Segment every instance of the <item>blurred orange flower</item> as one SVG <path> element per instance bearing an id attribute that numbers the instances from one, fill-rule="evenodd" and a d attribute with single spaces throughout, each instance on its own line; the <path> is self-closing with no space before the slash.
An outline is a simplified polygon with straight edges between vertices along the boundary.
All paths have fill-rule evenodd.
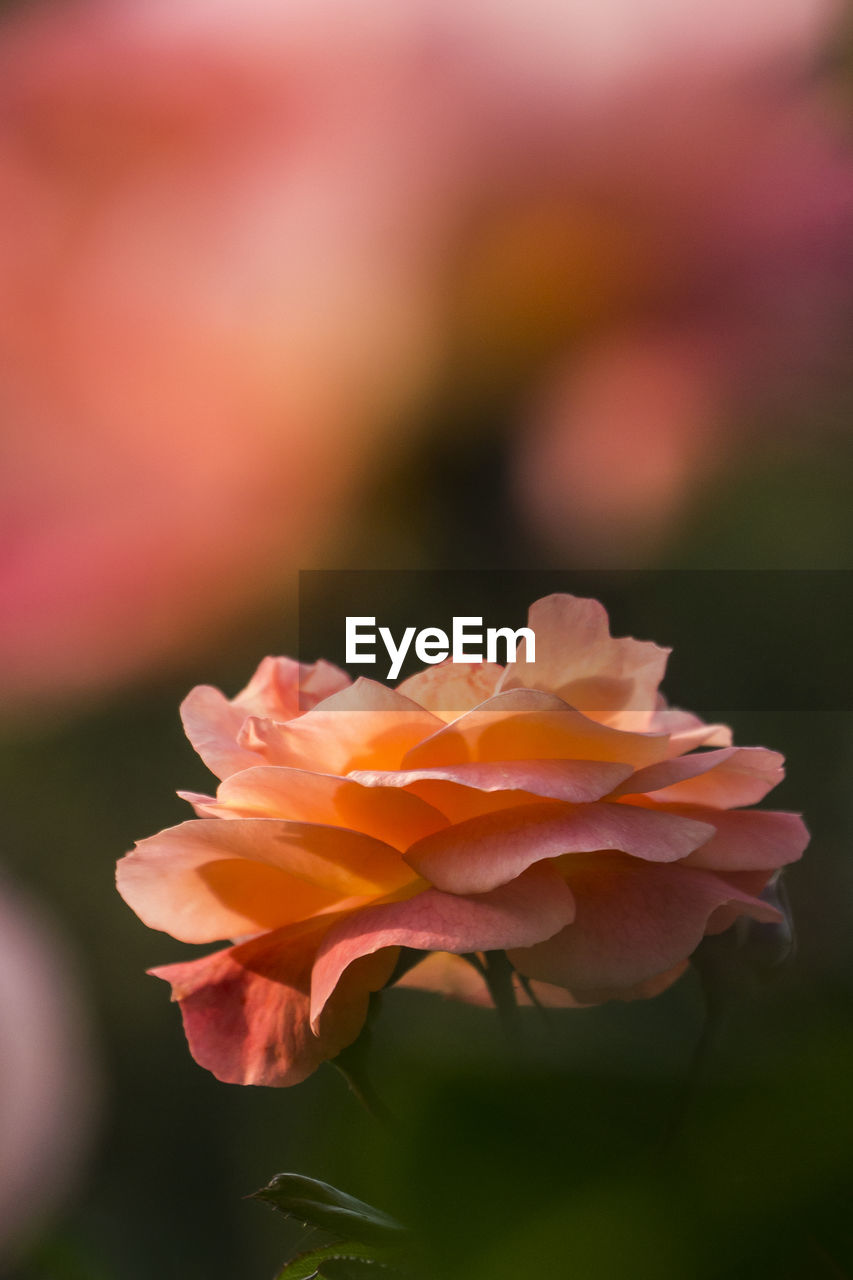
<path id="1" fill-rule="evenodd" d="M 187 733 L 202 758 L 222 780 L 215 797 L 183 793 L 200 816 L 143 841 L 118 864 L 118 890 L 145 923 L 192 944 L 236 937 L 236 944 L 211 956 L 152 970 L 171 983 L 195 1059 L 225 1081 L 292 1085 L 353 1040 L 364 1022 L 369 993 L 392 979 L 401 947 L 445 955 L 439 981 L 450 993 L 481 998 L 461 974 L 459 953 L 506 951 L 517 972 L 535 981 L 543 999 L 591 1001 L 654 995 L 679 977 L 704 934 L 727 928 L 738 915 L 776 921 L 779 913 L 756 896 L 777 868 L 799 857 L 809 838 L 798 815 L 749 809 L 782 779 L 782 756 L 761 748 L 734 748 L 727 729 L 666 706 L 658 691 L 668 653 L 654 644 L 610 637 L 606 613 L 596 601 L 553 595 L 532 605 L 528 621 L 536 636 L 537 662 L 433 666 L 392 689 L 319 662 L 310 668 L 283 658 L 266 659 L 247 688 L 230 701 L 210 686 L 193 689 L 181 709 Z M 424 986 L 436 984 L 436 964 L 424 965 Z"/>

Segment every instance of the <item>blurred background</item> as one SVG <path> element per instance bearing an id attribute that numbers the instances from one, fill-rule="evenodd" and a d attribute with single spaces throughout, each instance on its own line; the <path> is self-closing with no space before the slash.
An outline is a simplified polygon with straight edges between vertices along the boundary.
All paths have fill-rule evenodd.
<path id="1" fill-rule="evenodd" d="M 9 822 L 0 860 L 0 1274 L 19 1280 L 228 1280 L 269 1276 L 306 1237 L 245 1196 L 285 1167 L 322 1177 L 399 1214 L 423 1233 L 426 1276 L 491 1280 L 523 1274 L 605 1277 L 852 1276 L 853 812 L 853 430 L 853 73 L 850 10 L 823 0 L 525 0 L 5 0 L 0 10 L 0 741 Z M 176 707 L 196 682 L 236 693 L 265 653 L 334 658 L 341 637 L 331 621 L 345 579 L 312 576 L 299 601 L 300 570 L 345 570 L 358 595 L 374 570 L 393 616 L 435 622 L 476 591 L 478 611 L 504 624 L 550 589 L 599 597 L 616 632 L 673 645 L 669 698 L 789 756 L 789 777 L 772 804 L 804 811 L 814 841 L 787 880 L 798 945 L 782 966 L 779 939 L 754 935 L 705 947 L 697 970 L 656 1001 L 525 1018 L 527 1045 L 510 1063 L 491 1015 L 417 992 L 389 992 L 372 1033 L 371 1068 L 399 1119 L 396 1137 L 374 1130 L 331 1067 L 286 1092 L 221 1085 L 192 1062 L 163 987 L 143 972 L 189 950 L 144 928 L 114 894 L 113 863 L 135 840 L 189 816 L 175 789 L 206 790 L 209 778 L 181 734 Z"/>

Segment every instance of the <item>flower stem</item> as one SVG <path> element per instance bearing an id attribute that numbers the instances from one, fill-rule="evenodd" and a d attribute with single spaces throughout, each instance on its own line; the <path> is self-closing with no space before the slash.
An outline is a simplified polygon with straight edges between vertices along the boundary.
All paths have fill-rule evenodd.
<path id="1" fill-rule="evenodd" d="M 514 971 L 505 951 L 490 951 L 484 953 L 484 977 L 499 1016 L 505 1037 L 509 1045 L 517 1047 L 520 1040 L 520 1026 L 519 1011 L 513 979 Z"/>
<path id="2" fill-rule="evenodd" d="M 341 1055 L 336 1059 L 331 1060 L 331 1064 L 344 1079 L 354 1097 L 371 1117 L 386 1126 L 391 1124 L 391 1116 L 389 1110 L 381 1100 L 364 1072 L 353 1068 L 352 1064 L 344 1063 L 340 1061 Z"/>
<path id="3" fill-rule="evenodd" d="M 381 993 L 372 993 L 364 1026 L 356 1040 L 344 1049 L 330 1062 L 345 1080 L 353 1096 L 370 1116 L 389 1128 L 394 1124 L 392 1114 L 372 1085 L 367 1067 L 367 1060 L 372 1039 L 372 1025 L 376 1018 L 381 1000 Z"/>

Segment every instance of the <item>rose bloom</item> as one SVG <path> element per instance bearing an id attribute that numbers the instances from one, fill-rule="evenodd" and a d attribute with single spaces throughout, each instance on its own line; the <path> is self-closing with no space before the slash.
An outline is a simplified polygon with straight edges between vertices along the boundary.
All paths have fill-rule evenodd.
<path id="1" fill-rule="evenodd" d="M 401 946 L 424 952 L 423 985 L 472 995 L 462 953 L 504 951 L 519 974 L 534 981 L 538 997 L 560 1003 L 651 996 L 675 982 L 704 934 L 725 929 L 740 915 L 775 921 L 779 912 L 756 896 L 779 867 L 799 857 L 809 838 L 799 815 L 750 809 L 781 779 L 783 759 L 772 750 L 732 747 L 729 730 L 667 706 L 658 691 L 669 651 L 650 643 L 611 638 L 604 608 L 595 601 L 556 594 L 532 605 L 528 620 L 536 635 L 536 663 L 435 665 L 391 688 L 320 662 L 308 667 L 285 658 L 266 658 L 249 684 L 233 701 L 207 685 L 193 689 L 181 708 L 189 740 L 221 781 L 215 797 L 183 793 L 200 816 L 140 842 L 118 866 L 118 890 L 146 924 L 193 944 L 231 938 L 234 944 L 205 957 L 152 970 L 171 983 L 195 1060 L 226 1082 L 278 1085 L 295 1084 L 352 1041 L 364 1023 L 369 995 L 392 978 Z"/>

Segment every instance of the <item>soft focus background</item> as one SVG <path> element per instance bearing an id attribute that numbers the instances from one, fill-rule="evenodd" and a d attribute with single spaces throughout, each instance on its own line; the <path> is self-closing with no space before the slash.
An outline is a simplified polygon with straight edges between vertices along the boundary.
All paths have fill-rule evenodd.
<path id="1" fill-rule="evenodd" d="M 853 112 L 850 11 L 822 0 L 526 0 L 121 0 L 5 1 L 0 13 L 0 739 L 8 831 L 0 857 L 0 1274 L 19 1280 L 228 1280 L 268 1276 L 307 1237 L 244 1196 L 285 1167 L 324 1177 L 399 1214 L 424 1233 L 426 1279 L 500 1280 L 521 1274 L 657 1278 L 853 1276 L 850 1198 L 853 1191 L 853 863 L 853 551 Z M 138 839 L 188 816 L 176 788 L 205 790 L 209 779 L 180 732 L 177 703 L 199 681 L 237 692 L 265 653 L 336 656 L 341 580 L 312 578 L 299 618 L 299 570 L 400 570 L 380 584 L 391 620 L 469 611 L 521 626 L 528 602 L 552 589 L 599 596 L 617 632 L 673 645 L 669 697 L 789 756 L 789 777 L 772 804 L 804 810 L 814 843 L 787 880 L 797 938 L 794 958 L 779 966 L 780 939 L 754 934 L 704 947 L 700 967 L 713 1017 L 695 1065 L 706 1009 L 696 972 L 656 1001 L 526 1018 L 527 1044 L 510 1062 L 492 1015 L 411 991 L 388 993 L 373 1032 L 372 1071 L 400 1120 L 396 1137 L 375 1130 L 330 1066 L 288 1092 L 223 1086 L 192 1063 L 164 987 L 143 971 L 189 952 L 135 920 L 113 890 L 113 862 Z"/>

